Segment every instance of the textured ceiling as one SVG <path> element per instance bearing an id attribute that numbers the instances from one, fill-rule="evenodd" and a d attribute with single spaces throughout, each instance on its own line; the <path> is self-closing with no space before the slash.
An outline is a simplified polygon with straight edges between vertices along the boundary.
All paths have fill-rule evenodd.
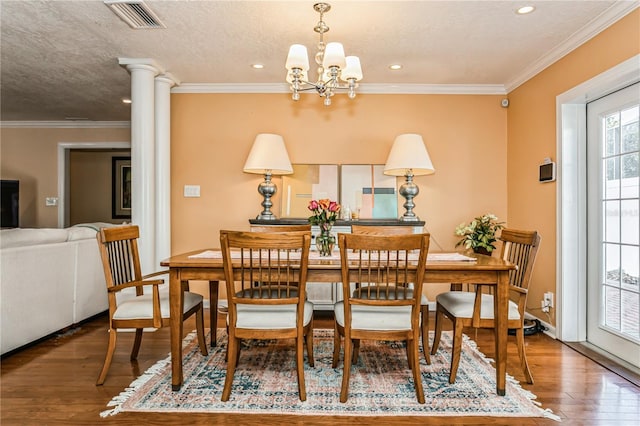
<path id="1" fill-rule="evenodd" d="M 318 38 L 313 28 L 319 19 L 311 1 L 146 1 L 167 29 L 133 30 L 115 15 L 102 1 L 4 1 L 0 3 L 1 83 L 1 121 L 47 121 L 78 117 L 99 121 L 129 121 L 129 108 L 120 101 L 130 95 L 130 79 L 127 71 L 118 64 L 118 58 L 151 58 L 185 85 L 280 85 L 284 91 L 285 61 L 289 44 L 304 43 L 313 55 Z M 334 1 L 324 19 L 331 29 L 325 36 L 327 40 L 343 42 L 346 53 L 360 56 L 364 74 L 361 88 L 408 85 L 464 85 L 474 88 L 486 86 L 507 92 L 544 66 L 577 46 L 570 43 L 583 42 L 637 6 L 637 1 L 485 1 Z M 525 16 L 515 14 L 516 7 L 525 4 L 535 4 L 537 11 Z M 393 72 L 387 67 L 392 63 L 403 63 L 403 70 Z M 264 69 L 256 70 L 250 66 L 255 63 L 264 63 Z"/>

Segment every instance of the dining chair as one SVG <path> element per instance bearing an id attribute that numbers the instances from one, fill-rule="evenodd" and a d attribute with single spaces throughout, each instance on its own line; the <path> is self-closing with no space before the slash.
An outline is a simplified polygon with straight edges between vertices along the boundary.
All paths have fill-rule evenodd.
<path id="1" fill-rule="evenodd" d="M 311 224 L 303 224 L 301 225 L 251 225 L 250 231 L 253 232 L 297 232 L 302 231 L 311 232 Z M 228 315 L 228 308 L 229 307 L 226 306 L 218 308 L 218 312 L 224 315 Z M 225 360 L 228 360 L 228 345 L 227 347 L 227 352 L 225 356 Z M 254 287 L 259 285 L 262 283 L 254 282 Z M 228 323 L 227 321 L 227 335 L 229 334 Z M 296 285 L 298 284 L 293 282 L 289 285 Z"/>
<path id="2" fill-rule="evenodd" d="M 351 233 L 354 234 L 377 235 L 403 235 L 414 234 L 414 226 L 397 226 L 389 225 L 378 226 L 356 225 L 355 224 L 351 226 Z M 428 339 L 429 335 L 429 300 L 423 293 L 421 296 L 421 334 L 423 353 L 427 364 L 430 365 L 431 363 L 429 343 Z M 354 364 L 357 360 L 358 353 L 354 350 Z M 413 289 L 413 283 L 408 283 L 410 289 Z M 366 295 L 366 293 L 359 293 L 362 295 Z M 358 283 L 357 282 L 356 287 L 357 289 Z"/>
<path id="3" fill-rule="evenodd" d="M 296 365 L 299 397 L 301 401 L 306 401 L 303 358 L 304 342 L 306 345 L 309 365 L 314 366 L 313 351 L 313 304 L 305 299 L 308 259 L 311 237 L 308 231 L 278 233 L 264 232 L 246 232 L 221 230 L 220 235 L 221 247 L 229 308 L 227 320 L 229 333 L 227 371 L 221 401 L 228 401 L 231 393 L 234 375 L 240 356 L 240 339 L 295 339 L 296 347 Z"/>
<path id="4" fill-rule="evenodd" d="M 159 279 L 149 279 L 168 273 L 168 270 L 142 275 L 137 240 L 139 236 L 139 226 L 131 225 L 100 229 L 96 236 L 103 266 L 109 302 L 109 339 L 106 357 L 96 384 L 103 385 L 112 361 L 115 349 L 118 329 L 136 329 L 130 360 L 136 360 L 139 352 L 144 328 L 161 328 L 170 324 L 170 300 L 168 291 L 158 289 L 165 280 Z M 196 315 L 197 336 L 201 353 L 206 356 L 207 352 L 204 330 L 203 296 L 185 290 L 184 297 L 183 321 L 192 315 Z M 135 288 L 136 293 L 135 297 L 118 301 L 117 294 L 128 288 Z M 145 287 L 151 287 L 151 294 L 145 294 Z"/>
<path id="5" fill-rule="evenodd" d="M 342 337 L 344 337 L 344 366 L 340 398 L 341 403 L 347 401 L 353 353 L 362 340 L 402 341 L 406 342 L 407 359 L 412 372 L 417 399 L 421 404 L 425 403 L 421 374 L 419 364 L 418 341 L 420 332 L 421 293 L 429 244 L 429 234 L 394 235 L 390 236 L 339 233 L 338 237 L 340 250 L 342 280 L 344 300 L 334 304 L 334 350 L 332 367 L 336 368 L 338 364 Z M 350 282 L 357 282 L 362 284 L 351 293 Z M 414 282 L 413 290 L 404 284 Z"/>
<path id="6" fill-rule="evenodd" d="M 500 258 L 515 264 L 517 268 L 509 272 L 509 285 L 510 295 L 507 328 L 516 330 L 516 342 L 521 366 L 527 382 L 533 384 L 533 378 L 526 359 L 524 339 L 524 317 L 528 290 L 536 258 L 541 240 L 541 236 L 535 231 L 526 231 L 504 228 L 499 239 L 502 243 Z M 494 313 L 494 296 L 483 291 L 484 285 L 476 284 L 475 292 L 461 291 L 450 291 L 439 294 L 436 298 L 435 334 L 432 349 L 432 354 L 436 353 L 440 341 L 444 316 L 448 318 L 453 322 L 453 344 L 449 380 L 450 384 L 455 382 L 461 354 L 463 327 L 486 328 L 495 328 Z"/>

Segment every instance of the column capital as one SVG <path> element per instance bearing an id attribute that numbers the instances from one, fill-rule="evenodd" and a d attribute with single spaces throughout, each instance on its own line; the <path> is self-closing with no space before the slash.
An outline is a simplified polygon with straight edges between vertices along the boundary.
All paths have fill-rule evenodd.
<path id="1" fill-rule="evenodd" d="M 169 72 L 166 72 L 156 76 L 155 79 L 158 82 L 169 84 L 170 87 L 173 87 L 175 85 L 180 85 L 181 81 L 179 80 Z"/>
<path id="2" fill-rule="evenodd" d="M 164 68 L 159 65 L 155 60 L 148 58 L 118 58 L 119 64 L 124 67 L 130 72 L 137 69 L 141 69 L 151 71 L 156 75 L 164 73 Z"/>

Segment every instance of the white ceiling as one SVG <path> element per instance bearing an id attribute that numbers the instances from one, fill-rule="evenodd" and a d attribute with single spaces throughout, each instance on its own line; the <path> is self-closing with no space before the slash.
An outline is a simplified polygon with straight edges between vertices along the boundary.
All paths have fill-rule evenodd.
<path id="1" fill-rule="evenodd" d="M 101 0 L 79 1 L 1 1 L 0 5 L 1 81 L 1 121 L 56 121 L 73 117 L 99 121 L 129 121 L 129 107 L 120 101 L 130 95 L 130 79 L 127 71 L 118 64 L 118 58 L 151 58 L 181 83 L 176 90 L 285 91 L 285 61 L 289 44 L 304 43 L 313 57 L 318 37 L 313 29 L 319 18 L 311 1 L 145 1 L 165 25 L 167 29 L 133 30 L 115 15 Z M 514 0 L 510 1 L 334 1 L 324 19 L 331 29 L 325 36 L 327 41 L 342 41 L 346 52 L 360 57 L 363 69 L 362 92 L 424 92 L 506 93 L 637 7 L 638 0 L 611 1 L 563 0 L 543 1 Z M 530 15 L 517 15 L 514 9 L 525 4 L 536 5 L 536 10 Z M 403 70 L 393 72 L 387 67 L 393 63 L 402 63 Z M 264 63 L 264 69 L 256 70 L 250 66 L 255 63 Z"/>

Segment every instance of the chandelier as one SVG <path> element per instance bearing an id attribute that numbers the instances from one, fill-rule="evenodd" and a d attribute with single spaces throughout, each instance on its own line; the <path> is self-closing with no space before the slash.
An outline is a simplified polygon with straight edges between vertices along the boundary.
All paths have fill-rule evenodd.
<path id="1" fill-rule="evenodd" d="M 316 3 L 313 7 L 320 15 L 320 19 L 314 29 L 320 35 L 315 60 L 318 66 L 317 71 L 318 78 L 315 83 L 308 80 L 309 63 L 307 49 L 303 44 L 293 44 L 290 48 L 286 62 L 287 76 L 286 80 L 290 85 L 292 92 L 292 100 L 297 101 L 300 97 L 300 92 L 314 90 L 323 98 L 325 106 L 331 106 L 331 98 L 337 90 L 347 90 L 349 98 L 353 99 L 356 95 L 357 81 L 361 80 L 363 76 L 359 58 L 355 56 L 349 56 L 345 57 L 343 45 L 336 42 L 324 43 L 324 34 L 330 30 L 322 16 L 332 8 L 328 3 Z"/>

